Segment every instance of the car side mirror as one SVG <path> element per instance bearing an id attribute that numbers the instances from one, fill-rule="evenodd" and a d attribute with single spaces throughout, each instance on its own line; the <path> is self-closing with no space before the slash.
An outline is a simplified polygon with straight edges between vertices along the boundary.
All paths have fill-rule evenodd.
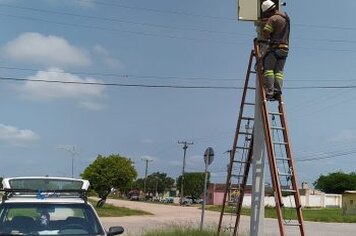
<path id="1" fill-rule="evenodd" d="M 109 233 L 108 231 L 107 236 L 110 236 L 122 234 L 124 232 L 124 228 L 120 226 L 114 226 L 109 228 Z"/>

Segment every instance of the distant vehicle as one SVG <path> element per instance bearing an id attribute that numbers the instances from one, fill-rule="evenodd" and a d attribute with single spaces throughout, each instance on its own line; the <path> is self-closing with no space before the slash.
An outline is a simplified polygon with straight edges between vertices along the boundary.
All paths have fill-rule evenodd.
<path id="1" fill-rule="evenodd" d="M 135 201 L 139 201 L 140 199 L 140 191 L 138 190 L 131 190 L 128 194 L 130 200 Z"/>
<path id="2" fill-rule="evenodd" d="M 193 201 L 191 197 L 184 197 L 182 200 L 181 205 L 192 205 L 193 203 Z"/>
<path id="3" fill-rule="evenodd" d="M 163 199 L 163 203 L 174 203 L 174 198 L 172 197 L 167 197 Z"/>
<path id="4" fill-rule="evenodd" d="M 4 178 L 3 183 L 4 193 L 2 201 L 0 204 L 0 235 L 76 235 L 87 236 L 91 235 L 110 236 L 121 234 L 124 232 L 123 227 L 119 226 L 110 227 L 108 232 L 105 231 L 93 206 L 88 202 L 85 194 L 90 184 L 87 180 L 69 178 L 53 177 L 16 177 L 14 178 Z"/>
<path id="5" fill-rule="evenodd" d="M 202 204 L 203 203 L 203 199 L 193 199 L 193 203 L 196 204 Z"/>
<path id="6" fill-rule="evenodd" d="M 187 197 L 184 197 L 182 202 L 184 202 L 181 204 L 186 205 L 197 204 L 201 204 L 203 203 L 203 199 L 197 199 L 190 196 L 185 196 Z"/>

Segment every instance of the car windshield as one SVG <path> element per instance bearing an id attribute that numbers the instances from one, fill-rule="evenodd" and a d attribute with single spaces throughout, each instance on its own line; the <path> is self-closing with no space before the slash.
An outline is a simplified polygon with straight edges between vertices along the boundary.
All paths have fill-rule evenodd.
<path id="1" fill-rule="evenodd" d="M 99 222 L 97 217 L 90 206 L 86 204 L 79 204 L 30 203 L 5 203 L 0 205 L 0 235 L 84 235 L 103 235 L 104 232 Z"/>

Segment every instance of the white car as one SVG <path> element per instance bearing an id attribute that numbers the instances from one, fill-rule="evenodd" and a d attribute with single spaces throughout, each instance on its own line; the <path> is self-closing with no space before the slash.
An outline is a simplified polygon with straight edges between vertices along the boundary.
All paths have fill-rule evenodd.
<path id="1" fill-rule="evenodd" d="M 124 229 L 120 226 L 111 227 L 108 232 L 105 231 L 94 208 L 87 200 L 85 194 L 90 184 L 87 180 L 69 178 L 53 177 L 16 177 L 12 178 L 3 178 L 3 190 L 4 192 L 0 206 L 0 235 L 79 235 L 83 236 L 96 235 L 106 235 L 111 236 L 123 233 Z"/>

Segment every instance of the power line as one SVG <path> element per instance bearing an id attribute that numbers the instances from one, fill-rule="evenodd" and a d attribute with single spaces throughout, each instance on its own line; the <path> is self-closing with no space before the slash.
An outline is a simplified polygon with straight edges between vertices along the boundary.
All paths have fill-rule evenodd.
<path id="1" fill-rule="evenodd" d="M 343 151 L 339 153 L 332 154 L 319 157 L 315 157 L 302 159 L 298 159 L 295 161 L 300 162 L 315 161 L 320 160 L 329 159 L 337 157 L 345 156 L 349 155 L 354 154 L 356 153 L 356 150 L 352 150 L 350 151 Z"/>
<path id="2" fill-rule="evenodd" d="M 230 20 L 228 21 L 236 20 L 235 18 L 229 17 L 218 16 L 208 15 L 199 14 L 195 13 L 191 13 L 182 11 L 178 11 L 164 10 L 152 8 L 141 7 L 133 6 L 129 6 L 121 4 L 113 3 L 107 3 L 96 1 L 95 0 L 94 4 L 107 6 L 121 8 L 134 10 L 147 11 L 159 13 L 168 14 L 181 15 L 195 17 L 204 18 L 208 18 L 220 20 Z M 77 1 L 88 2 L 90 1 L 84 0 L 75 0 Z"/>
<path id="3" fill-rule="evenodd" d="M 2 16 L 14 18 L 18 19 L 36 21 L 54 24 L 59 25 L 72 27 L 76 27 L 106 31 L 111 32 L 122 33 L 133 34 L 143 36 L 157 37 L 164 38 L 175 39 L 191 41 L 204 42 L 208 42 L 221 44 L 228 45 L 239 45 L 238 43 L 234 42 L 215 40 L 204 38 L 200 39 L 196 38 L 192 38 L 179 36 L 169 35 L 150 33 L 129 30 L 125 30 L 110 28 L 98 26 L 81 24 L 75 23 L 70 23 L 48 20 L 46 20 L 37 18 L 25 16 L 21 16 L 4 13 L 0 13 L 0 16 Z"/>
<path id="4" fill-rule="evenodd" d="M 88 19 L 92 19 L 105 21 L 112 22 L 117 22 L 121 23 L 137 25 L 141 26 L 145 26 L 161 28 L 177 30 L 184 30 L 201 32 L 212 33 L 224 34 L 239 35 L 246 35 L 250 36 L 250 34 L 243 34 L 234 32 L 230 32 L 216 31 L 204 29 L 197 28 L 181 27 L 177 27 L 158 24 L 152 24 L 139 22 L 123 20 L 115 18 L 103 17 L 89 15 L 85 15 L 72 13 L 56 11 L 45 9 L 36 8 L 30 7 L 16 6 L 18 5 L 2 4 L 1 2 L 0 6 L 17 9 L 46 13 L 55 14 L 59 15 L 70 16 Z"/>
<path id="5" fill-rule="evenodd" d="M 86 85 L 107 86 L 128 87 L 132 87 L 153 88 L 164 88 L 185 89 L 226 89 L 231 90 L 238 89 L 242 89 L 242 87 L 218 86 L 190 86 L 168 85 L 159 85 L 137 84 L 130 84 L 112 83 L 94 82 L 66 81 L 56 80 L 34 79 L 19 78 L 7 77 L 0 77 L 0 80 L 17 81 L 37 82 L 50 83 L 67 84 L 82 85 Z"/>
<path id="6" fill-rule="evenodd" d="M 235 90 L 239 90 L 243 89 L 242 87 L 230 86 L 198 86 L 176 85 L 160 85 L 138 84 L 131 84 L 113 83 L 95 82 L 73 81 L 52 80 L 38 79 L 21 78 L 7 77 L 0 77 L 0 80 L 30 82 L 56 83 L 63 84 L 87 85 L 106 86 L 129 87 L 155 88 L 161 88 L 184 89 L 216 89 Z M 356 89 L 356 84 L 351 86 L 306 86 L 286 87 L 283 89 L 291 89 L 289 90 L 296 89 Z"/>
<path id="7" fill-rule="evenodd" d="M 88 19 L 103 20 L 101 21 L 116 22 L 137 25 L 142 26 L 146 26 L 160 28 L 178 30 L 193 31 L 200 32 L 213 33 L 222 34 L 239 35 L 239 36 L 243 35 L 250 36 L 251 34 L 246 33 L 242 33 L 218 31 L 197 28 L 183 27 L 177 27 L 165 25 L 157 24 L 153 24 L 131 21 L 123 20 L 114 18 L 94 16 L 90 15 L 86 15 L 64 12 L 38 8 L 28 7 L 21 6 L 1 3 L 0 6 L 17 9 L 53 14 L 66 16 L 70 16 Z M 335 43 L 352 43 L 352 44 L 356 43 L 356 40 L 334 39 L 319 39 L 311 38 L 295 37 L 294 39 L 310 41 L 319 41 Z"/>
<path id="8" fill-rule="evenodd" d="M 134 34 L 143 36 L 160 37 L 174 39 L 178 39 L 191 41 L 208 42 L 229 45 L 239 45 L 239 43 L 227 41 L 215 40 L 204 38 L 203 39 L 178 36 L 142 32 L 138 31 L 126 30 L 110 28 L 98 26 L 63 22 L 48 20 L 26 16 L 22 16 L 5 13 L 0 13 L 0 16 L 10 17 L 12 18 L 42 22 L 59 25 L 73 27 L 77 27 L 91 29 L 95 29 L 104 31 L 125 33 L 130 34 Z M 203 32 L 212 33 L 227 34 L 236 35 L 251 35 L 249 34 L 245 34 L 230 32 L 215 31 L 195 28 L 183 28 L 153 24 L 142 23 L 127 21 L 111 18 L 92 16 L 61 12 L 56 11 L 25 7 L 16 6 L 5 4 L 0 4 L 4 6 L 35 11 L 44 12 L 55 14 L 68 15 L 77 17 L 97 19 L 120 22 L 130 24 L 143 25 L 147 26 L 164 28 L 178 30 L 186 30 Z M 295 48 L 310 50 L 325 51 L 348 52 L 356 52 L 356 50 L 348 49 L 339 49 L 307 47 L 296 47 Z M 335 43 L 356 43 L 356 41 L 352 40 L 338 39 L 316 39 L 300 38 L 300 37 L 296 39 L 317 41 L 321 41 Z"/>
<path id="9" fill-rule="evenodd" d="M 188 80 L 197 80 L 220 81 L 243 81 L 246 79 L 235 78 L 223 76 L 210 77 L 202 76 L 183 76 L 161 75 L 128 74 L 108 73 L 100 72 L 70 71 L 56 71 L 44 70 L 37 68 L 29 68 L 19 67 L 0 65 L 0 69 L 25 71 L 50 73 L 69 74 L 95 76 L 112 77 L 128 79 L 160 79 L 165 80 L 169 79 Z M 288 79 L 287 83 L 288 82 L 295 82 L 293 81 L 302 82 L 339 82 L 341 81 L 346 82 L 354 82 L 356 79 L 317 79 L 316 80 L 314 76 L 313 79 Z"/>
<path id="10" fill-rule="evenodd" d="M 94 72 L 72 71 L 51 71 L 38 69 L 14 67 L 6 66 L 1 66 L 0 64 L 0 69 L 15 70 L 25 71 L 38 72 L 55 73 L 66 74 L 71 73 L 69 74 L 83 75 L 94 76 L 113 77 L 122 78 L 129 79 L 127 78 L 146 79 L 162 79 L 166 80 L 169 79 L 190 80 L 201 80 L 222 81 L 243 81 L 243 79 L 237 79 L 217 78 L 198 76 L 171 76 L 149 75 L 145 75 L 123 74 L 112 73 Z M 302 80 L 297 80 L 300 81 Z M 339 81 L 341 80 L 336 80 Z"/>
<path id="11" fill-rule="evenodd" d="M 167 14 L 185 15 L 186 16 L 198 17 L 214 19 L 221 20 L 236 21 L 236 18 L 232 17 L 217 16 L 211 15 L 207 15 L 192 13 L 181 11 L 174 11 L 158 9 L 133 6 L 129 6 L 121 4 L 112 3 L 108 3 L 96 1 L 95 4 L 99 5 L 103 5 L 113 7 L 123 8 L 135 10 L 148 11 Z M 344 30 L 352 30 L 352 31 L 356 30 L 356 27 L 337 26 L 323 25 L 302 24 L 300 23 L 294 23 L 291 25 L 300 27 L 317 28 L 331 29 Z M 90 2 L 87 0 L 77 0 L 75 1 Z"/>

